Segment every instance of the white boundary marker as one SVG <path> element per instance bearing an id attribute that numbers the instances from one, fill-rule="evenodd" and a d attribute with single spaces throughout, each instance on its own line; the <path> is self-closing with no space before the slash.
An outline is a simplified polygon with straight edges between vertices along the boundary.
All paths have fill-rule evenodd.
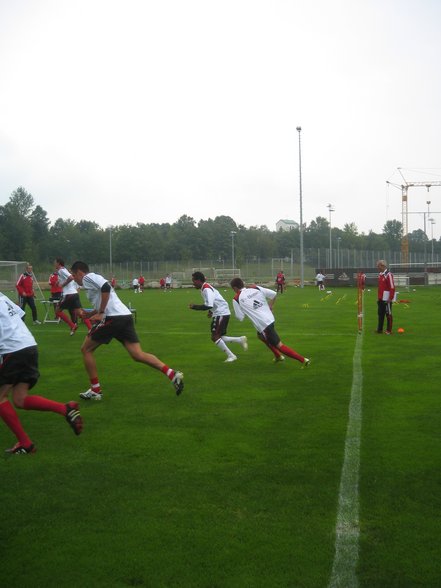
<path id="1" fill-rule="evenodd" d="M 353 360 L 353 377 L 344 455 L 344 461 L 341 476 L 336 527 L 335 553 L 329 588 L 356 588 L 358 584 L 358 579 L 356 574 L 359 550 L 359 484 L 360 450 L 362 415 L 362 346 L 363 330 L 357 336 Z"/>

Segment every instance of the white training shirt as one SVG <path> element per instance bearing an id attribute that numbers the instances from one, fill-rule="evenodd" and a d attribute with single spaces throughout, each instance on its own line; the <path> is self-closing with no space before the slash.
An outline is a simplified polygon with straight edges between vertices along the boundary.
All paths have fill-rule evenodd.
<path id="1" fill-rule="evenodd" d="M 83 286 L 86 292 L 87 297 L 92 304 L 94 309 L 98 311 L 100 310 L 101 302 L 101 288 L 104 284 L 109 283 L 104 277 L 95 273 L 91 272 L 83 276 Z M 115 290 L 111 287 L 109 299 L 105 309 L 106 316 L 112 316 L 131 315 L 131 312 L 129 308 L 123 304 L 115 292 Z"/>
<path id="2" fill-rule="evenodd" d="M 233 298 L 233 306 L 236 316 L 241 322 L 247 316 L 252 322 L 258 332 L 263 332 L 265 328 L 275 321 L 274 316 L 268 304 L 267 299 L 274 299 L 277 295 L 276 291 L 259 286 L 244 288 Z"/>
<path id="3" fill-rule="evenodd" d="M 229 305 L 216 288 L 206 282 L 201 286 L 201 294 L 204 301 L 204 305 L 211 308 L 213 317 L 222 316 L 230 316 L 230 312 Z"/>
<path id="4" fill-rule="evenodd" d="M 78 293 L 77 286 L 73 278 L 70 282 L 63 287 L 63 296 L 67 295 L 76 294 Z M 69 271 L 65 267 L 61 267 L 57 269 L 58 275 L 58 280 L 60 284 L 63 284 L 71 275 Z"/>
<path id="5" fill-rule="evenodd" d="M 0 292 L 0 355 L 3 355 L 21 350 L 32 346 L 36 346 L 37 344 L 33 336 L 23 321 L 24 311 L 6 296 Z"/>

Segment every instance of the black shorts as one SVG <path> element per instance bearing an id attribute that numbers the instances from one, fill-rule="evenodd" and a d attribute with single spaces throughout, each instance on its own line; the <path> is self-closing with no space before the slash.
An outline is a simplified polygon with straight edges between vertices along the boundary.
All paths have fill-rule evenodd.
<path id="1" fill-rule="evenodd" d="M 102 344 L 109 344 L 113 338 L 117 339 L 121 343 L 135 343 L 140 342 L 134 327 L 133 315 L 129 315 L 107 316 L 104 320 L 94 324 L 88 335 L 93 341 Z"/>
<path id="2" fill-rule="evenodd" d="M 38 368 L 38 351 L 37 346 L 32 346 L 1 356 L 0 373 L 0 386 L 7 384 L 14 385 L 24 383 L 28 384 L 30 390 L 37 382 L 40 375 Z"/>
<path id="3" fill-rule="evenodd" d="M 279 336 L 275 329 L 275 323 L 272 323 L 266 327 L 262 332 L 258 334 L 263 339 L 272 346 L 277 347 L 277 346 L 280 342 L 281 341 Z"/>
<path id="4" fill-rule="evenodd" d="M 220 338 L 227 333 L 227 329 L 230 317 L 229 314 L 225 316 L 219 316 L 213 317 L 210 328 L 211 330 L 211 340 L 216 341 Z"/>
<path id="5" fill-rule="evenodd" d="M 69 294 L 62 297 L 58 307 L 59 310 L 64 310 L 66 309 L 70 311 L 76 310 L 81 308 L 81 303 L 79 294 Z"/>

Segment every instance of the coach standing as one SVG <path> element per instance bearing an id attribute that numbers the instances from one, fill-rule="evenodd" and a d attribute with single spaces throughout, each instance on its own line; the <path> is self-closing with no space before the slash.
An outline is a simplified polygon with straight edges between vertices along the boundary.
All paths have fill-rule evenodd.
<path id="1" fill-rule="evenodd" d="M 27 264 L 25 271 L 20 276 L 16 284 L 16 288 L 18 292 L 20 308 L 24 311 L 27 303 L 31 309 L 33 321 L 33 324 L 41 324 L 38 319 L 36 306 L 35 303 L 35 295 L 33 287 L 33 269 L 31 264 Z M 24 316 L 22 318 L 24 321 Z"/>
<path id="2" fill-rule="evenodd" d="M 393 321 L 392 312 L 392 305 L 395 295 L 395 287 L 393 275 L 387 267 L 386 260 L 379 260 L 377 263 L 377 267 L 379 271 L 378 282 L 378 322 L 377 333 L 382 335 L 385 316 L 387 323 L 387 327 L 385 333 L 389 336 L 392 332 L 392 325 Z"/>

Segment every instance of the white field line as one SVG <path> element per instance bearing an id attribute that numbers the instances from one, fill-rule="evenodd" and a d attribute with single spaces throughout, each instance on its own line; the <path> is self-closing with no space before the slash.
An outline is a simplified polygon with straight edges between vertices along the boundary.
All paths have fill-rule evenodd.
<path id="1" fill-rule="evenodd" d="M 359 546 L 359 486 L 360 448 L 362 417 L 362 348 L 363 329 L 357 337 L 353 360 L 353 377 L 344 455 L 340 486 L 336 527 L 335 553 L 329 588 L 355 588 L 359 585 L 356 572 L 358 562 Z"/>

